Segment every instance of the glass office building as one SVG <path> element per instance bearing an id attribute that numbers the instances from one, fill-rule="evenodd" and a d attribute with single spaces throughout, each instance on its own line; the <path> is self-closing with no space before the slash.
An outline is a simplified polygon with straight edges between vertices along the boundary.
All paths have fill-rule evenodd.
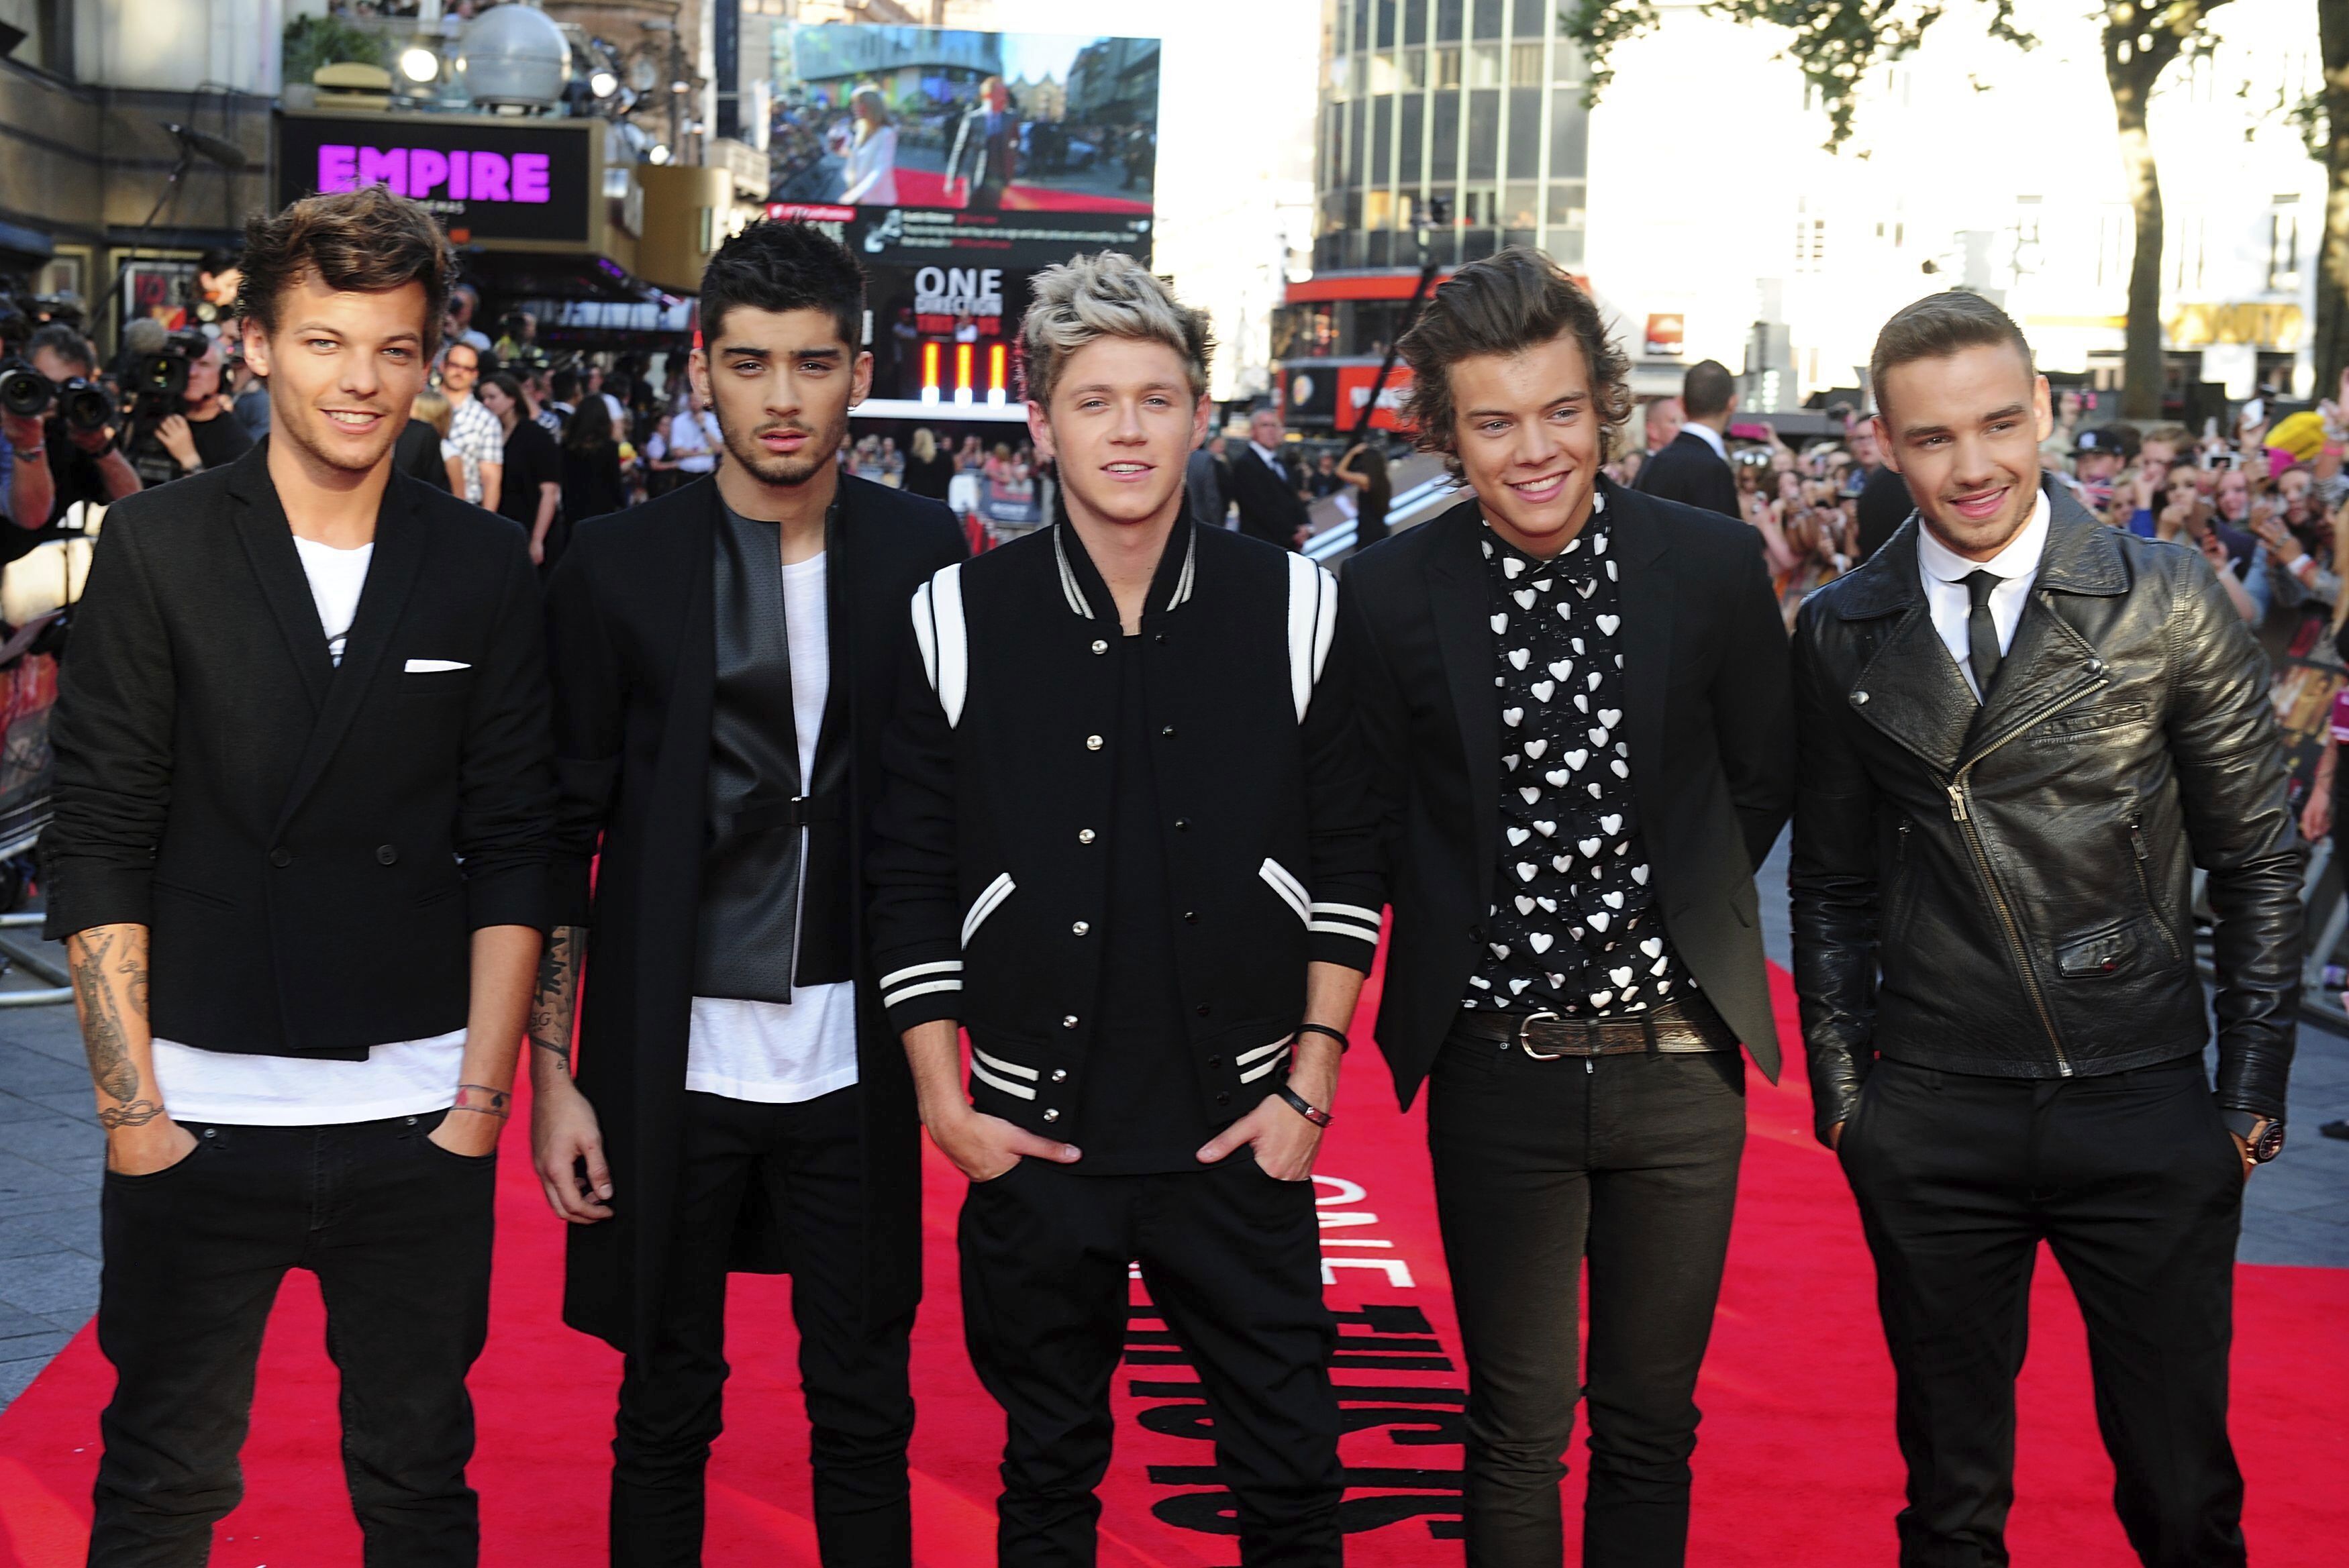
<path id="1" fill-rule="evenodd" d="M 1571 271 L 1582 264 L 1588 115 L 1582 102 L 1587 73 L 1579 53 L 1560 33 L 1556 0 L 1334 0 L 1322 65 L 1316 171 L 1318 202 L 1312 278 L 1291 283 L 1273 332 L 1275 361 L 1378 355 L 1399 330 L 1421 264 L 1414 227 L 1431 201 L 1440 204 L 1447 222 L 1429 233 L 1432 257 L 1446 269 L 1515 243 L 1538 245 Z"/>

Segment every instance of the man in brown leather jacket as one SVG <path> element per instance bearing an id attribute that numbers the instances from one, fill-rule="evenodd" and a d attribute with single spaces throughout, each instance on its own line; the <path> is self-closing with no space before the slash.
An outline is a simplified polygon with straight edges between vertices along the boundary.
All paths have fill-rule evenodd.
<path id="1" fill-rule="evenodd" d="M 2294 841 L 2263 658 L 2197 554 L 2102 526 L 2061 490 L 2042 487 L 2036 447 L 2052 427 L 2048 391 L 2014 323 L 1978 295 L 1945 293 L 1908 306 L 1883 328 L 1873 358 L 1879 441 L 1918 510 L 1879 553 L 1806 604 L 1793 650 L 1802 769 L 1792 874 L 1796 971 L 1819 1135 L 1839 1151 L 1878 1267 L 1880 1308 L 1899 1381 L 1898 1432 L 1910 1474 L 1899 1524 L 1903 1568 L 2002 1564 L 2013 1456 L 2013 1379 L 2024 1357 L 2030 1274 L 2044 1238 L 2072 1281 L 2088 1328 L 2100 1425 L 2116 1470 L 2116 1508 L 2146 1564 L 2242 1564 L 2241 1481 L 2226 1430 L 2232 1265 L 2245 1178 L 2281 1148 L 2302 942 Z M 2190 874 L 2199 864 L 2216 917 L 2218 1077 L 2215 1096 L 2202 1063 L 2210 1026 L 2191 952 Z"/>

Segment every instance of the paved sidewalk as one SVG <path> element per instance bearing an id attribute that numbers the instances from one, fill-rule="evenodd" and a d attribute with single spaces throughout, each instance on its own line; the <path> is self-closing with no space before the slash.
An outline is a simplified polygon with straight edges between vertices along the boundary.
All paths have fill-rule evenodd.
<path id="1" fill-rule="evenodd" d="M 103 1145 L 73 1007 L 68 1005 L 0 1010 L 0 1407 L 12 1400 L 95 1312 L 99 1274 L 98 1188 L 103 1166 Z"/>

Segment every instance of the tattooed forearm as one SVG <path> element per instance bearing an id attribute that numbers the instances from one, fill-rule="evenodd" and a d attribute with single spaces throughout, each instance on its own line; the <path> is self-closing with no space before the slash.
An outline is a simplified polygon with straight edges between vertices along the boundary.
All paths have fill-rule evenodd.
<path id="1" fill-rule="evenodd" d="M 133 1032 L 145 1036 L 148 996 L 148 932 L 144 926 L 125 924 L 92 928 L 75 934 L 68 940 L 68 962 L 94 1084 L 103 1098 L 119 1103 L 107 1125 L 140 1125 L 160 1113 L 160 1107 L 141 1099 L 143 1078 L 132 1044 Z"/>
<path id="2" fill-rule="evenodd" d="M 163 1114 L 161 1107 L 150 1100 L 138 1099 L 117 1107 L 102 1108 L 98 1113 L 98 1120 L 104 1129 L 110 1130 L 119 1127 L 143 1126 Z"/>
<path id="3" fill-rule="evenodd" d="M 563 925 L 549 934 L 542 952 L 527 1032 L 533 1046 L 568 1068 L 579 985 L 580 967 L 585 944 L 585 928 Z"/>

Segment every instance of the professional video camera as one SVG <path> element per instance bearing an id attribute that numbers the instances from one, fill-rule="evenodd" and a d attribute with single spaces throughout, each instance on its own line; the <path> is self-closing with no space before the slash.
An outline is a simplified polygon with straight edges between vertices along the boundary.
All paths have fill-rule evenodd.
<path id="1" fill-rule="evenodd" d="M 182 397 L 189 384 L 191 365 L 209 351 L 211 340 L 201 332 L 183 331 L 171 334 L 161 351 L 135 356 L 126 389 L 132 400 L 132 419 L 148 425 L 182 411 Z"/>
<path id="2" fill-rule="evenodd" d="M 19 359 L 0 364 L 0 410 L 17 418 L 35 418 L 46 417 L 54 402 L 67 428 L 85 431 L 102 428 L 114 418 L 112 398 L 103 387 L 78 377 L 55 384 Z"/>

